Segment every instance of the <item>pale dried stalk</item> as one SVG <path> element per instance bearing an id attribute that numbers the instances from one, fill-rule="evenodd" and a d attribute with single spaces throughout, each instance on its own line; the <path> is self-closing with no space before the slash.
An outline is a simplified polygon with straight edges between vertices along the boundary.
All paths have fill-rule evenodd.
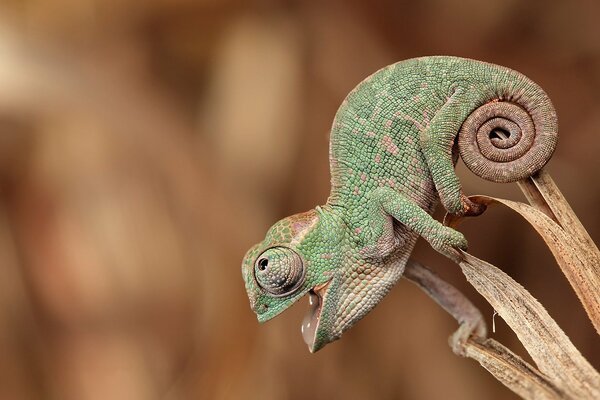
<path id="1" fill-rule="evenodd" d="M 523 287 L 499 269 L 467 253 L 463 253 L 465 259 L 459 264 L 467 279 L 487 300 L 512 329 L 533 359 L 541 372 L 528 377 L 533 384 L 543 374 L 566 398 L 581 399 L 600 399 L 600 376 L 580 353 L 540 303 Z M 504 355 L 519 362 L 503 372 L 496 359 L 488 359 L 489 363 L 505 374 L 519 373 L 527 375 L 527 371 L 520 368 L 519 364 L 526 364 L 515 355 Z M 525 396 L 525 398 L 540 398 L 536 396 Z M 502 375 L 493 374 L 500 380 Z"/>
<path id="2" fill-rule="evenodd" d="M 566 399 L 570 398 L 553 384 L 550 379 L 498 342 L 492 339 L 472 338 L 465 344 L 464 355 L 477 361 L 497 379 L 514 392 L 523 398 L 540 400 L 543 399 Z"/>
<path id="3" fill-rule="evenodd" d="M 548 173 L 542 170 L 529 179 L 519 182 L 519 186 L 531 204 L 558 224 L 560 226 L 552 226 L 552 221 L 542 221 L 540 225 L 532 222 L 530 214 L 522 214 L 534 227 L 547 243 L 563 272 L 576 293 L 594 326 L 596 330 L 600 335 L 600 251 L 587 232 Z"/>
<path id="4" fill-rule="evenodd" d="M 534 360 L 540 371 L 532 367 L 495 341 L 473 338 L 465 344 L 464 354 L 478 361 L 500 381 L 516 393 L 527 399 L 567 398 L 572 399 L 600 399 L 600 375 L 583 357 L 539 302 L 520 285 L 499 269 L 464 252 L 460 266 L 467 279 L 488 301 L 511 327 Z M 517 212 L 531 224 L 542 237 L 552 252 L 563 272 L 573 287 L 596 329 L 600 333 L 600 252 L 548 174 L 542 171 L 525 181 L 518 183 L 532 205 L 484 196 L 474 196 L 470 198 L 474 202 L 487 205 L 502 204 Z M 447 216 L 444 223 L 454 226 L 462 219 L 457 217 Z"/>
<path id="5" fill-rule="evenodd" d="M 527 399 L 558 399 L 569 398 L 544 375 L 499 343 L 491 339 L 484 339 L 486 332 L 485 322 L 479 310 L 457 289 L 437 276 L 434 272 L 414 260 L 410 259 L 406 266 L 404 277 L 418 286 L 423 290 L 445 310 L 456 319 L 460 327 L 449 340 L 456 354 L 472 358 L 477 361 L 501 382 L 516 393 Z M 462 341 L 465 335 L 472 334 L 466 343 Z"/>

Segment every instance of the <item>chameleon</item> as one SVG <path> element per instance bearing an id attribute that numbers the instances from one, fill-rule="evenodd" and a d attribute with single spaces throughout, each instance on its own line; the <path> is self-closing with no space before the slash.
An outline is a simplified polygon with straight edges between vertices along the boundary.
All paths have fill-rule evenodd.
<path id="1" fill-rule="evenodd" d="M 511 182 L 526 178 L 541 169 L 551 157 L 557 142 L 557 120 L 554 107 L 543 89 L 524 75 L 506 67 L 475 60 L 450 56 L 428 56 L 401 61 L 378 70 L 360 83 L 348 94 L 337 111 L 331 128 L 329 152 L 331 181 L 331 192 L 324 205 L 281 219 L 269 229 L 263 241 L 252 247 L 245 255 L 242 264 L 242 273 L 251 308 L 260 322 L 269 321 L 308 293 L 309 307 L 301 327 L 302 335 L 311 353 L 335 340 L 372 310 L 411 266 L 410 256 L 418 238 L 422 237 L 438 252 L 458 262 L 461 254 L 456 249 L 467 249 L 467 241 L 463 234 L 437 221 L 431 216 L 439 202 L 450 214 L 479 215 L 484 209 L 468 199 L 454 170 L 459 156 L 472 172 L 493 182 Z M 476 334 L 474 325 L 467 328 L 463 335 Z"/>

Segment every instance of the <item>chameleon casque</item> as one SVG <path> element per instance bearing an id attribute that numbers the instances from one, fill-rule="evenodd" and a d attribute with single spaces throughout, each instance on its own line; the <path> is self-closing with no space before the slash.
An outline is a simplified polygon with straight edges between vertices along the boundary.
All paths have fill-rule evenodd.
<path id="1" fill-rule="evenodd" d="M 510 182 L 525 178 L 539 170 L 550 158 L 557 143 L 557 122 L 554 108 L 545 92 L 527 77 L 513 70 L 492 64 L 457 57 L 435 56 L 406 60 L 383 68 L 367 78 L 351 91 L 338 109 L 331 129 L 330 146 L 331 193 L 325 204 L 309 211 L 282 219 L 271 227 L 263 241 L 250 249 L 243 260 L 242 271 L 251 306 L 261 323 L 271 319 L 308 293 L 310 306 L 302 326 L 303 337 L 312 353 L 335 340 L 376 306 L 403 274 L 417 238 L 421 236 L 437 251 L 456 260 L 457 253 L 453 248 L 466 249 L 467 241 L 461 233 L 443 225 L 431 216 L 438 201 L 449 213 L 476 215 L 484 211 L 464 195 L 454 169 L 459 154 L 470 170 L 483 178 L 497 182 Z"/>

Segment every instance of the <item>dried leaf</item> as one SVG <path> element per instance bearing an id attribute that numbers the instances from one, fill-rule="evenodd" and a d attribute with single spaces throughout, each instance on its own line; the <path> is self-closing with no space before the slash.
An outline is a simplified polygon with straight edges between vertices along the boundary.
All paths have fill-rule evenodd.
<path id="1" fill-rule="evenodd" d="M 526 399 L 565 399 L 570 398 L 559 389 L 545 376 L 536 369 L 498 342 L 492 339 L 471 338 L 465 345 L 465 356 L 472 358 L 477 361 L 497 379 L 514 392 Z"/>
<path id="2" fill-rule="evenodd" d="M 513 330 L 534 360 L 542 373 L 568 398 L 581 399 L 593 399 L 600 398 L 600 376 L 579 352 L 544 308 L 528 291 L 498 268 L 467 253 L 463 253 L 464 260 L 459 264 L 468 281 L 482 294 Z M 508 372 L 498 368 L 499 373 L 494 375 L 505 384 L 507 384 L 502 375 Z M 493 366 L 498 363 L 486 357 Z M 513 366 L 510 370 L 519 370 Z M 525 398 L 539 398 L 534 396 Z"/>
<path id="3" fill-rule="evenodd" d="M 542 373 L 538 377 L 534 371 L 522 372 L 526 382 L 531 385 L 536 378 L 542 383 L 547 376 L 551 385 L 537 385 L 535 391 L 524 395 L 522 385 L 511 386 L 503 376 L 507 371 L 500 368 L 497 359 L 493 361 L 487 346 L 483 346 L 486 355 L 479 359 L 480 354 L 467 352 L 468 356 L 476 358 L 502 382 L 526 398 L 538 398 L 540 390 L 552 393 L 553 387 L 559 388 L 552 396 L 563 396 L 567 398 L 600 398 L 600 375 L 582 356 L 538 301 L 531 296 L 525 289 L 497 268 L 464 252 L 464 259 L 460 265 L 469 282 L 481 293 L 511 327 L 534 360 Z M 548 246 L 583 305 L 597 331 L 600 332 L 600 252 L 548 174 L 542 171 L 519 184 L 532 206 L 518 202 L 485 196 L 470 196 L 473 202 L 489 206 L 502 204 L 517 212 L 534 227 Z M 463 218 L 447 215 L 444 223 L 455 227 Z M 520 370 L 512 361 L 508 370 Z M 491 363 L 493 369 L 486 367 L 486 363 Z"/>
<path id="4" fill-rule="evenodd" d="M 596 330 L 600 335 L 600 251 L 587 232 L 552 179 L 549 174 L 543 170 L 526 180 L 519 182 L 520 187 L 532 205 L 558 223 L 559 227 L 551 225 L 552 229 L 564 242 L 562 247 L 552 239 L 552 234 L 544 234 L 549 228 L 546 223 L 540 226 L 533 225 L 542 236 L 553 252 L 560 266 L 583 305 Z M 566 236 L 558 234 L 560 229 Z M 531 223 L 530 218 L 522 214 Z M 564 250 L 559 252 L 558 249 Z"/>
<path id="5" fill-rule="evenodd" d="M 506 386 L 521 396 L 528 399 L 558 399 L 569 398 L 544 375 L 499 343 L 491 339 L 485 339 L 486 331 L 485 323 L 479 310 L 456 288 L 440 278 L 434 272 L 414 260 L 409 259 L 403 276 L 418 286 L 456 319 L 460 326 L 450 340 L 453 349 L 457 354 L 472 358 L 476 360 Z M 463 343 L 464 337 L 468 337 L 467 341 Z"/>
<path id="6" fill-rule="evenodd" d="M 530 223 L 543 239 L 553 254 L 561 269 L 576 293 L 596 329 L 600 334 L 600 253 L 589 237 L 571 210 L 567 225 L 571 229 L 568 232 L 546 214 L 547 210 L 552 210 L 544 203 L 533 202 L 539 205 L 540 210 L 523 203 L 485 196 L 470 196 L 471 200 L 477 203 L 487 205 L 502 204 L 517 212 Z M 460 221 L 460 217 L 446 216 L 445 223 L 451 226 L 455 225 Z M 565 212 L 565 207 L 561 207 L 561 212 Z M 557 205 L 557 200 L 552 203 Z"/>

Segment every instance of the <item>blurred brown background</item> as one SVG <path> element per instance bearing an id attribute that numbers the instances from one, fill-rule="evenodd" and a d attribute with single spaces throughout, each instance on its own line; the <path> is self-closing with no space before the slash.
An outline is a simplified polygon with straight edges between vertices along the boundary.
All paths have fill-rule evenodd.
<path id="1" fill-rule="evenodd" d="M 516 397 L 472 361 L 453 356 L 446 342 L 456 324 L 419 290 L 404 281 L 366 318 L 340 340 L 314 355 L 308 354 L 299 332 L 306 301 L 260 327 L 248 305 L 239 267 L 242 256 L 276 219 L 323 204 L 328 194 L 328 129 L 339 102 L 361 79 L 388 63 L 420 55 L 453 54 L 499 63 L 524 72 L 547 90 L 558 109 L 562 138 L 549 170 L 594 238 L 600 242 L 599 183 L 600 156 L 600 3 L 592 0 L 557 2 L 508 0 L 483 2 L 473 0 L 373 1 L 109 0 L 3 0 L 0 4 L 0 399 L 401 399 L 503 399 Z M 473 253 L 500 266 L 533 292 L 595 366 L 600 368 L 600 341 L 549 253 L 528 226 L 507 211 L 497 209 L 463 226 Z M 491 324 L 492 310 L 469 288 L 456 267 L 421 242 L 415 255 L 474 298 Z M 485 183 L 459 166 L 465 191 L 522 199 L 515 186 Z M 524 353 L 507 326 L 498 317 L 496 338 Z"/>

